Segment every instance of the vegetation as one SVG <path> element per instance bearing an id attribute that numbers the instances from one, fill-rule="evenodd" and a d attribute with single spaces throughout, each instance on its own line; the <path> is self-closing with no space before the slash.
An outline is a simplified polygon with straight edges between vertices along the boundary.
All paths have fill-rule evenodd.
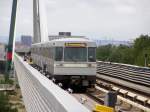
<path id="1" fill-rule="evenodd" d="M 14 81 L 10 79 L 6 80 L 2 79 L 0 79 L 0 84 L 14 84 Z"/>
<path id="2" fill-rule="evenodd" d="M 0 112 L 18 112 L 17 108 L 12 108 L 12 106 L 9 102 L 9 99 L 7 93 L 1 92 L 0 93 Z"/>
<path id="3" fill-rule="evenodd" d="M 150 36 L 146 35 L 142 35 L 140 36 L 136 39 L 134 41 L 133 45 L 128 46 L 124 45 L 114 46 L 113 45 L 99 46 L 97 49 L 97 59 L 103 61 L 108 61 L 121 63 L 132 64 L 142 66 L 146 65 L 145 64 L 145 59 L 147 60 L 147 64 L 150 63 Z"/>

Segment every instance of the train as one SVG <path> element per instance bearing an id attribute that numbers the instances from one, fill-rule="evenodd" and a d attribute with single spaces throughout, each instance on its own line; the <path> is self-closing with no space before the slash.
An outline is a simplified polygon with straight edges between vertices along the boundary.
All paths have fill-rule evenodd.
<path id="1" fill-rule="evenodd" d="M 75 89 L 77 88 L 86 90 L 88 88 L 94 88 L 96 80 L 96 43 L 93 41 L 87 38 L 79 38 L 72 37 L 68 38 L 63 38 L 51 40 L 52 41 L 38 43 L 32 44 L 31 49 L 31 57 L 34 63 L 43 70 L 47 74 L 49 74 L 50 78 L 55 80 L 56 83 L 62 83 L 63 86 L 69 88 Z"/>

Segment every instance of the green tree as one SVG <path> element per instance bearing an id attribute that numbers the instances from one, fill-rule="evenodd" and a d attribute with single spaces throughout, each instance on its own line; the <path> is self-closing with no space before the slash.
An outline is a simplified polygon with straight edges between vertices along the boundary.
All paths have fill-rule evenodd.
<path id="1" fill-rule="evenodd" d="M 144 66 L 145 62 L 145 54 L 148 54 L 148 58 L 146 59 L 149 59 L 150 51 L 150 36 L 146 35 L 142 35 L 134 41 L 134 46 L 133 44 L 134 52 L 134 58 L 135 56 L 134 64 Z M 149 60 L 148 61 L 149 63 Z"/>
<path id="2" fill-rule="evenodd" d="M 134 45 L 129 46 L 123 45 L 115 46 L 111 45 L 99 46 L 97 49 L 97 59 L 103 61 L 108 61 L 122 63 L 131 64 L 135 65 L 144 66 L 145 64 L 145 58 L 147 62 L 147 64 L 150 64 L 150 36 L 146 35 L 141 35 L 137 38 L 136 38 L 133 44 Z"/>
<path id="3" fill-rule="evenodd" d="M 110 45 L 100 46 L 97 48 L 97 59 L 103 61 L 109 60 L 109 57 L 112 52 L 112 48 L 113 46 L 109 44 Z"/>

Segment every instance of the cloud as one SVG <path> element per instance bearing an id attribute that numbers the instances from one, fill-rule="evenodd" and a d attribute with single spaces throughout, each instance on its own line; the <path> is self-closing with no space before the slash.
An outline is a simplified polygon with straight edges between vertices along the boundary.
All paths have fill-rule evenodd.
<path id="1" fill-rule="evenodd" d="M 8 22 L 10 22 L 11 10 L 11 6 L 12 0 L 0 0 L 0 35 L 7 35 L 8 37 L 10 23 Z"/>
<path id="2" fill-rule="evenodd" d="M 75 35 L 84 35 L 88 37 L 97 38 L 109 37 L 112 38 L 121 40 L 125 40 L 129 39 L 134 38 L 143 33 L 146 34 L 150 34 L 150 6 L 149 8 L 150 1 L 148 0 L 46 0 L 47 17 L 48 23 L 48 28 L 49 34 L 56 34 L 60 31 L 70 31 Z M 33 32 L 32 21 L 33 21 L 32 14 L 32 0 L 20 0 L 19 3 L 18 12 L 17 31 L 17 35 L 26 34 L 31 34 L 32 36 Z M 0 10 L 3 9 L 7 9 L 6 7 L 10 6 L 11 5 L 5 6 L 7 5 L 9 0 L 1 0 L 0 3 Z M 8 15 L 4 13 L 3 19 L 8 17 Z M 4 3 L 3 8 L 1 7 L 1 3 Z M 5 24 L 2 24 L 3 26 L 7 23 L 5 21 Z M 2 30 L 1 26 L 0 25 L 0 30 Z M 2 21 L 0 18 L 0 22 Z"/>

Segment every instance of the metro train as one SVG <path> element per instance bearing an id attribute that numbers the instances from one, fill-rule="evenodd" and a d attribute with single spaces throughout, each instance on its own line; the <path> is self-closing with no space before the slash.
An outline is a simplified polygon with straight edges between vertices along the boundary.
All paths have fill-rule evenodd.
<path id="1" fill-rule="evenodd" d="M 66 88 L 66 86 L 72 88 L 76 87 L 81 88 L 87 89 L 88 88 L 94 88 L 94 87 L 96 80 L 96 43 L 93 41 L 86 38 L 78 38 L 72 37 L 70 38 L 62 38 L 53 40 L 46 42 L 33 44 L 31 48 L 31 56 L 34 63 L 43 70 L 47 73 L 48 73 L 51 78 L 55 79 L 56 83 L 62 83 Z"/>

